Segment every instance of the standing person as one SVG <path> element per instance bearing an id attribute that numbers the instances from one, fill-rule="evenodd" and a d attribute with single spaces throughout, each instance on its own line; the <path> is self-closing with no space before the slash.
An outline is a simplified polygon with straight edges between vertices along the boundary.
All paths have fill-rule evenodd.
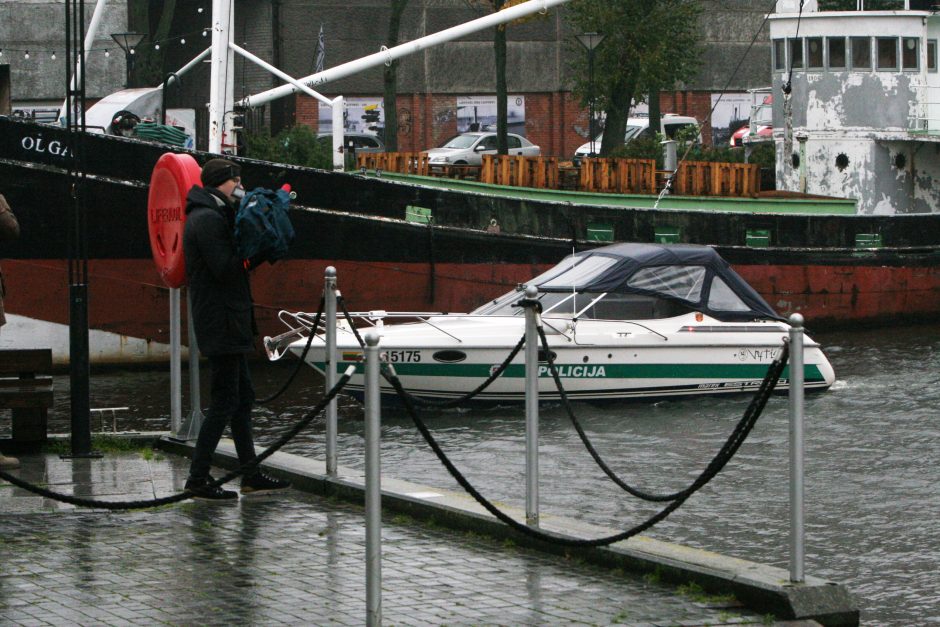
<path id="1" fill-rule="evenodd" d="M 210 365 L 211 389 L 210 405 L 196 443 L 186 487 L 197 498 L 211 500 L 237 499 L 236 492 L 210 486 L 212 479 L 209 474 L 212 456 L 226 426 L 230 426 L 240 464 L 245 464 L 255 458 L 250 415 L 255 396 L 246 358 L 254 349 L 255 322 L 248 273 L 251 264 L 237 256 L 234 234 L 236 204 L 244 194 L 238 165 L 225 159 L 212 159 L 206 163 L 201 172 L 203 187 L 195 186 L 188 192 L 183 243 L 193 321 L 199 350 L 207 357 Z M 257 469 L 242 479 L 241 493 L 247 494 L 288 488 L 289 482 L 266 476 Z"/>
<path id="2" fill-rule="evenodd" d="M 4 196 L 0 193 L 0 240 L 12 240 L 18 238 L 20 234 L 20 228 L 17 220 Z M 0 331 L 6 321 L 4 313 L 3 302 L 3 298 L 5 295 L 5 286 L 3 279 L 2 271 L 0 271 Z M 17 458 L 5 456 L 0 452 L 0 468 L 10 469 L 19 467 L 19 462 Z"/>

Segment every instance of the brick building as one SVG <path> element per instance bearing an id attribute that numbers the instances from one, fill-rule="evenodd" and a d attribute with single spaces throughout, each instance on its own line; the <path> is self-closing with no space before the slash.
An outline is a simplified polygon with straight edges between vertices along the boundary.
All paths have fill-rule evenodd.
<path id="1" fill-rule="evenodd" d="M 313 74 L 319 34 L 322 26 L 327 69 L 378 51 L 387 39 L 389 9 L 387 0 L 235 0 L 234 39 L 238 44 L 297 78 Z M 557 7 L 542 17 L 508 28 L 507 81 L 509 94 L 521 104 L 522 117 L 514 128 L 542 147 L 544 155 L 570 156 L 588 137 L 588 113 L 572 95 L 570 59 L 584 54 L 565 18 L 565 7 Z M 400 150 L 420 150 L 435 146 L 459 131 L 461 102 L 495 96 L 495 66 L 491 29 L 401 59 L 397 100 Z M 702 0 L 707 6 L 701 21 L 706 46 L 699 74 L 679 90 L 661 94 L 661 111 L 693 116 L 705 122 L 703 137 L 711 141 L 712 106 L 718 93 L 726 92 L 742 101 L 746 89 L 766 86 L 770 79 L 769 39 L 762 31 L 732 81 L 732 73 L 763 21 L 765 9 L 745 0 Z M 40 0 L 28 3 L 0 1 L 0 30 L 0 49 L 35 51 L 30 61 L 16 53 L 3 56 L 11 66 L 12 106 L 55 106 L 64 97 L 63 53 L 51 62 L 48 51 L 63 47 L 64 3 Z M 90 73 L 88 96 L 91 102 L 123 87 L 124 57 L 110 41 L 110 31 L 153 32 L 154 24 L 128 24 L 128 5 L 144 0 L 108 0 L 108 20 L 88 61 Z M 186 64 L 208 46 L 209 39 L 200 34 L 210 26 L 211 0 L 187 0 L 176 3 L 173 25 L 160 50 L 164 75 Z M 403 16 L 399 42 L 410 41 L 484 15 L 466 0 L 411 0 Z M 251 124 L 276 130 L 298 123 L 319 127 L 324 122 L 316 99 L 297 94 L 269 104 L 249 117 Z M 317 88 L 324 96 L 379 103 L 383 94 L 382 68 L 375 68 Z M 201 115 L 208 100 L 208 66 L 192 70 L 166 98 L 170 106 L 192 107 Z M 254 94 L 279 85 L 281 80 L 235 55 L 235 98 Z M 90 15 L 95 3 L 88 0 L 85 14 Z M 735 110 L 730 119 L 739 121 L 742 113 Z"/>

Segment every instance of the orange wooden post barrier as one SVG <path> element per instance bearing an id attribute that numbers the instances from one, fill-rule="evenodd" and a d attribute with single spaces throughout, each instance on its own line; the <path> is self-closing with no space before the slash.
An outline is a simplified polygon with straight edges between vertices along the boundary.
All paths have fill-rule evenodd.
<path id="1" fill-rule="evenodd" d="M 483 155 L 479 181 L 484 183 L 493 184 L 496 182 L 496 164 L 497 162 L 493 155 Z"/>
<path id="2" fill-rule="evenodd" d="M 591 158 L 586 158 L 581 160 L 579 176 L 579 186 L 582 191 L 593 191 L 593 172 L 595 159 Z"/>

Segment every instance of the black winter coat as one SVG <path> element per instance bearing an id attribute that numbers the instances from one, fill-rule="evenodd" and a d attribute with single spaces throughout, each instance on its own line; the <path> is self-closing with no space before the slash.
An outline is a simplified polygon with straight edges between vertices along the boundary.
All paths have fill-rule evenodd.
<path id="1" fill-rule="evenodd" d="M 254 351 L 254 336 L 258 332 L 255 323 L 247 269 L 237 254 L 234 236 L 235 209 L 222 194 L 213 188 L 194 186 L 187 195 L 186 220 L 183 239 L 186 271 L 197 342 L 201 353 L 207 356 L 250 353 Z"/>

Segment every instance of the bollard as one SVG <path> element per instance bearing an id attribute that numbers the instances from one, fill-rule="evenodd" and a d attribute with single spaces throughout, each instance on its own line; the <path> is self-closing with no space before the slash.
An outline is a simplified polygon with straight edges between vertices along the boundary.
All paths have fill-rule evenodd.
<path id="1" fill-rule="evenodd" d="M 365 493 L 366 527 L 366 584 L 367 626 L 381 626 L 381 497 L 380 444 L 380 376 L 379 335 L 370 331 L 365 336 L 365 386 L 364 393 L 365 415 Z"/>
<path id="2" fill-rule="evenodd" d="M 180 288 L 173 288 L 169 289 L 170 303 L 170 394 L 171 432 L 174 438 L 179 436 L 182 425 L 181 376 L 181 329 Z"/>
<path id="3" fill-rule="evenodd" d="M 804 338 L 803 317 L 799 314 L 792 314 L 789 319 L 791 327 L 789 333 L 789 375 L 790 475 L 790 506 L 791 512 L 790 547 L 790 582 L 795 583 L 804 583 L 804 502 L 803 498 L 804 484 L 803 468 L 804 442 L 803 426 L 804 420 Z"/>
<path id="4" fill-rule="evenodd" d="M 336 366 L 336 335 L 337 331 L 336 270 L 333 266 L 328 266 L 325 271 L 324 291 L 325 327 L 325 361 L 324 368 L 326 389 L 331 390 L 335 387 L 337 379 Z M 337 473 L 337 416 L 338 400 L 334 397 L 327 406 L 326 413 L 326 471 L 328 476 L 336 477 Z M 310 332 L 315 333 L 316 328 Z"/>
<path id="5" fill-rule="evenodd" d="M 201 408 L 200 377 L 198 345 L 196 339 L 192 313 L 192 302 L 191 295 L 187 292 L 187 311 L 189 380 L 190 404 L 190 413 L 176 436 L 179 440 L 190 441 L 198 439 L 198 435 L 204 418 Z"/>
<path id="6" fill-rule="evenodd" d="M 537 331 L 538 313 L 534 307 L 526 307 L 525 312 L 525 403 L 526 425 L 526 523 L 530 526 L 537 527 L 539 523 L 538 480 L 538 433 L 539 425 L 538 402 L 538 352 L 539 336 Z M 538 293 L 536 286 L 526 286 L 525 299 L 534 301 L 537 299 Z"/>

